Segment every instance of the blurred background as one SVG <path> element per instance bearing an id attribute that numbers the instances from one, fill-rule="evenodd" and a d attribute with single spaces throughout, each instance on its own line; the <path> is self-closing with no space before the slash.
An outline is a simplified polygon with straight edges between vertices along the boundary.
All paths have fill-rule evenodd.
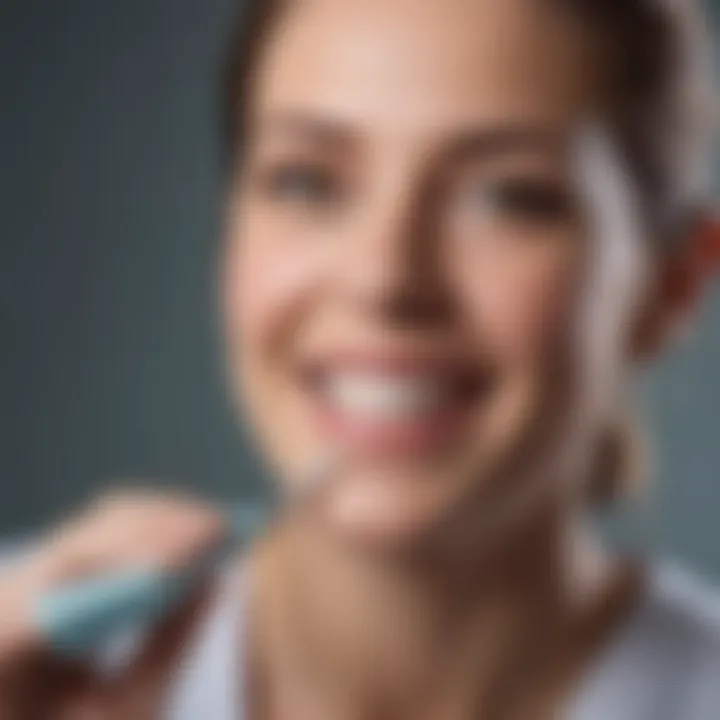
<path id="1" fill-rule="evenodd" d="M 0 538 L 27 533 L 58 518 L 102 488 L 132 482 L 194 489 L 211 498 L 256 498 L 264 494 L 261 469 L 226 400 L 216 324 L 214 286 L 220 227 L 220 178 L 217 139 L 218 70 L 236 0 L 4 0 L 0 5 L 0 502 Z M 720 281 L 706 302 L 695 335 L 644 377 L 639 400 L 655 447 L 658 465 L 643 504 L 608 520 L 609 532 L 619 541 L 630 542 L 681 560 L 720 581 Z M 720 45 L 720 0 L 708 4 Z"/>

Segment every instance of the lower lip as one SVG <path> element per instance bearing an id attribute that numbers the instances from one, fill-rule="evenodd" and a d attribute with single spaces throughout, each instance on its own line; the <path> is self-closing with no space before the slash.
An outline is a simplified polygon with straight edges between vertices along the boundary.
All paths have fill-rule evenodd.
<path id="1" fill-rule="evenodd" d="M 316 414 L 322 433 L 333 441 L 360 452 L 376 455 L 415 455 L 432 453 L 444 448 L 458 435 L 468 416 L 473 403 L 469 401 L 459 402 L 447 407 L 418 417 L 399 420 L 370 419 L 346 412 L 322 398 L 313 397 Z"/>

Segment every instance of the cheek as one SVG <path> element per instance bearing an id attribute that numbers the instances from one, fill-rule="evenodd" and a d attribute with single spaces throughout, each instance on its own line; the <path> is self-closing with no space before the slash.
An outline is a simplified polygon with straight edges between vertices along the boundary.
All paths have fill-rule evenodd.
<path id="1" fill-rule="evenodd" d="M 543 359 L 553 359 L 561 348 L 566 347 L 572 328 L 572 314 L 577 298 L 579 263 L 578 254 L 567 244 L 560 243 L 523 252 L 505 252 L 483 263 L 465 264 L 465 268 L 473 267 L 472 271 L 464 270 L 467 303 L 485 342 L 491 345 L 491 349 L 506 360 L 521 365 L 539 364 Z"/>
<path id="2" fill-rule="evenodd" d="M 288 261 L 287 257 L 270 249 L 263 249 L 260 244 L 237 241 L 229 265 L 230 276 L 229 289 L 229 296 L 231 327 L 240 338 L 246 341 L 261 338 L 271 332 L 279 315 L 280 322 L 287 313 L 295 296 L 302 289 L 298 286 L 301 279 L 297 275 L 297 266 Z"/>
<path id="3" fill-rule="evenodd" d="M 250 354 L 263 353 L 296 329 L 307 309 L 318 295 L 323 281 L 324 258 L 320 249 L 309 248 L 305 245 L 281 241 L 257 231 L 250 222 L 230 238 L 225 256 L 224 279 L 224 301 L 227 335 L 233 344 L 239 343 L 243 350 Z"/>

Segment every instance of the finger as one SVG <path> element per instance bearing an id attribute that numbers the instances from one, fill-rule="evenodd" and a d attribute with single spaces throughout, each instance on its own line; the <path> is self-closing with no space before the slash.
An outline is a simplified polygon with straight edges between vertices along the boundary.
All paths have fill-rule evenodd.
<path id="1" fill-rule="evenodd" d="M 37 600 L 57 585 L 98 573 L 149 565 L 160 570 L 186 566 L 221 543 L 228 531 L 220 512 L 197 504 L 158 499 L 152 501 L 144 500 L 133 503 L 128 499 L 104 506 L 105 510 L 96 517 L 57 532 L 21 562 L 0 577 L 0 613 L 5 621 L 0 626 L 0 671 L 6 662 L 15 665 L 20 655 L 42 651 L 44 643 L 35 624 L 34 611 Z"/>
<path id="2" fill-rule="evenodd" d="M 223 515 L 218 510 L 199 503 L 181 500 L 176 497 L 145 494 L 135 498 L 131 495 L 114 496 L 97 502 L 88 514 L 86 521 L 75 525 L 56 538 L 56 548 L 66 561 L 64 565 L 73 565 L 77 575 L 100 568 L 115 568 L 125 566 L 135 561 L 150 562 L 161 567 L 180 565 L 197 556 L 225 535 L 226 529 Z"/>
<path id="3" fill-rule="evenodd" d="M 38 656 L 25 664 L 25 673 L 17 675 L 12 682 L 2 686 L 2 709 L 0 709 L 0 719 L 23 720 L 41 720 L 58 718 L 59 708 L 65 706 L 70 698 L 74 698 L 81 694 L 85 694 L 88 688 L 95 685 L 94 680 L 86 667 L 75 663 L 62 663 L 48 656 Z"/>
<path id="4" fill-rule="evenodd" d="M 113 720 L 116 716 L 105 695 L 90 692 L 82 695 L 71 697 L 59 704 L 51 714 L 47 716 L 47 720 Z"/>

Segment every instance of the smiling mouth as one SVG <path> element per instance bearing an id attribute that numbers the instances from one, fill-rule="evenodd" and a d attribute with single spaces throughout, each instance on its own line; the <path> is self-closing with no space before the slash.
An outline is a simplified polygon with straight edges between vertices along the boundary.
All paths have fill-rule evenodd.
<path id="1" fill-rule="evenodd" d="M 302 374 L 303 387 L 312 404 L 316 421 L 327 438 L 368 454 L 417 454 L 436 452 L 458 436 L 474 411 L 486 396 L 491 385 L 490 374 L 469 363 L 442 361 L 411 357 L 354 356 L 307 363 Z"/>

